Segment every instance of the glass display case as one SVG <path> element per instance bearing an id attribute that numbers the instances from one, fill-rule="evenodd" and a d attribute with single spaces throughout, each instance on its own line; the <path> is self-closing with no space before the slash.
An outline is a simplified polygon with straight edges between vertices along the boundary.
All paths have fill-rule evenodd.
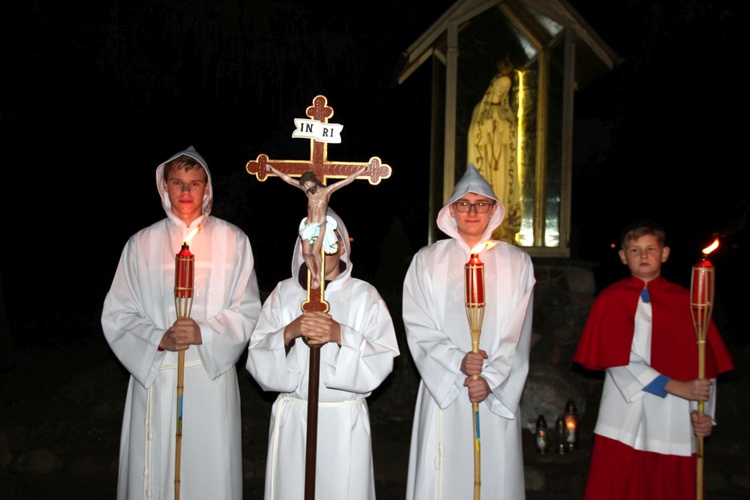
<path id="1" fill-rule="evenodd" d="M 532 256 L 569 257 L 573 121 L 573 95 L 580 86 L 613 67 L 617 58 L 566 2 L 530 0 L 490 1 L 467 0 L 456 4 L 406 52 L 399 78 L 399 83 L 425 61 L 431 60 L 433 107 L 431 158 L 431 210 L 439 210 L 470 162 L 487 179 L 506 208 L 506 219 L 493 237 L 524 248 Z M 429 232 L 430 243 L 438 238 L 438 229 L 433 225 Z"/>

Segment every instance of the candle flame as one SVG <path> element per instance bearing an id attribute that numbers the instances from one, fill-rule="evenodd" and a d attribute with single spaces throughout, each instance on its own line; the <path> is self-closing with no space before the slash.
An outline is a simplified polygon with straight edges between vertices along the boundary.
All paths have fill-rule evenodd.
<path id="1" fill-rule="evenodd" d="M 187 236 L 184 241 L 185 244 L 188 244 L 192 239 L 200 230 L 200 226 L 198 226 L 190 232 Z"/>
<path id="2" fill-rule="evenodd" d="M 719 240 L 717 237 L 712 244 L 702 250 L 703 255 L 707 255 L 709 254 L 714 250 L 719 247 Z"/>
<path id="3" fill-rule="evenodd" d="M 472 248 L 470 253 L 477 255 L 483 251 L 488 250 L 492 248 L 499 243 L 496 241 L 489 240 L 484 242 L 479 243 Z"/>

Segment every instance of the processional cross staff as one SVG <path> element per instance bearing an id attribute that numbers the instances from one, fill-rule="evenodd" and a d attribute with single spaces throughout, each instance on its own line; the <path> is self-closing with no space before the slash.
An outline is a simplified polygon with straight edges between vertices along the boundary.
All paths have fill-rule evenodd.
<path id="1" fill-rule="evenodd" d="M 313 99 L 313 104 L 307 108 L 306 114 L 310 119 L 295 119 L 296 128 L 291 137 L 311 139 L 311 160 L 272 160 L 265 154 L 259 155 L 256 160 L 247 163 L 245 170 L 263 183 L 269 175 L 275 175 L 305 191 L 308 197 L 307 228 L 299 227 L 303 245 L 304 259 L 308 267 L 307 296 L 301 305 L 302 312 L 322 311 L 327 313 L 330 305 L 324 300 L 325 252 L 323 242 L 325 234 L 327 206 L 331 193 L 357 179 L 368 179 L 372 186 L 391 176 L 391 166 L 382 163 L 379 157 L 373 157 L 367 162 L 328 162 L 327 157 L 327 143 L 340 143 L 342 125 L 327 123 L 333 115 L 333 108 L 329 107 L 325 96 L 319 95 Z M 310 350 L 305 483 L 305 500 L 312 500 L 315 496 L 315 481 L 316 465 L 320 346 L 307 344 Z M 326 188 L 327 179 L 344 179 Z M 299 178 L 299 183 L 295 184 L 292 178 Z M 305 234 L 308 229 L 314 234 Z M 309 225 L 317 225 L 317 229 Z"/>

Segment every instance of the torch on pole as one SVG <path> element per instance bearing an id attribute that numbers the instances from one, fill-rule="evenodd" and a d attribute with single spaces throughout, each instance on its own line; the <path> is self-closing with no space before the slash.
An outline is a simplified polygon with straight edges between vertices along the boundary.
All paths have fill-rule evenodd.
<path id="1" fill-rule="evenodd" d="M 711 319 L 714 300 L 715 268 L 707 258 L 708 254 L 718 247 L 719 243 L 717 238 L 712 245 L 703 250 L 703 257 L 692 269 L 690 293 L 691 299 L 691 311 L 694 328 L 696 333 L 698 349 L 698 378 L 705 378 L 705 349 L 707 338 L 707 334 Z M 704 436 L 697 436 L 696 471 L 696 500 L 703 500 L 704 484 L 703 476 L 704 462 Z M 704 416 L 704 401 L 698 401 L 698 416 Z"/>
<path id="2" fill-rule="evenodd" d="M 465 297 L 466 311 L 471 333 L 472 343 L 472 352 L 478 352 L 485 307 L 485 294 L 484 265 L 479 258 L 479 252 L 488 245 L 483 243 L 471 250 L 470 258 L 465 267 Z M 473 403 L 474 459 L 474 499 L 479 500 L 481 489 L 481 451 L 479 403 Z M 477 379 L 478 375 L 473 375 L 472 379 Z"/>
<path id="3" fill-rule="evenodd" d="M 198 231 L 199 227 L 190 233 L 183 243 L 182 247 L 176 256 L 175 263 L 175 282 L 174 293 L 176 314 L 177 320 L 190 318 L 193 300 L 194 278 L 194 266 L 195 258 L 187 244 Z M 175 500 L 179 500 L 180 496 L 181 453 L 183 406 L 184 381 L 185 351 L 178 351 L 178 362 L 176 422 L 175 463 L 174 496 Z"/>

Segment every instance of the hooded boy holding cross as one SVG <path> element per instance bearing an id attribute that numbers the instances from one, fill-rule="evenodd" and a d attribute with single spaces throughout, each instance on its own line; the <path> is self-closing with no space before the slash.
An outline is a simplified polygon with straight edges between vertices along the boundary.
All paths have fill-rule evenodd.
<path id="1" fill-rule="evenodd" d="M 342 499 L 375 500 L 375 482 L 369 414 L 367 399 L 385 380 L 392 371 L 394 360 L 399 354 L 395 329 L 386 303 L 372 285 L 352 276 L 351 244 L 345 223 L 330 208 L 326 215 L 336 223 L 335 236 L 338 240 L 338 251 L 325 257 L 325 299 L 330 305 L 330 313 L 301 311 L 299 306 L 308 294 L 304 280 L 305 271 L 301 256 L 302 236 L 298 237 L 293 252 L 290 277 L 278 283 L 264 303 L 260 317 L 249 344 L 246 368 L 264 391 L 278 393 L 272 409 L 265 481 L 265 499 L 301 499 L 305 490 L 307 422 L 310 397 L 309 376 L 312 350 L 305 343 L 317 346 L 320 358 L 319 383 L 317 387 L 320 413 L 315 431 L 325 439 L 325 446 L 318 448 L 314 487 L 316 499 Z"/>

